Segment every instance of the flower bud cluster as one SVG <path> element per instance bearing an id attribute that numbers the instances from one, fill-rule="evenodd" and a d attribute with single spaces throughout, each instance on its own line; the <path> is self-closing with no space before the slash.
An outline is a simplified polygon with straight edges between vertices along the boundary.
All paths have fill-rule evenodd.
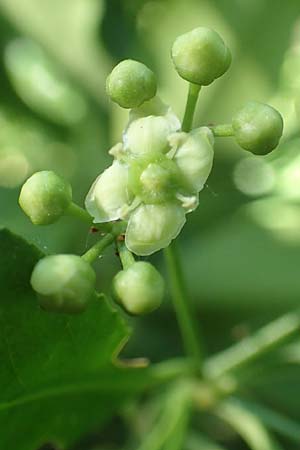
<path id="1" fill-rule="evenodd" d="M 194 111 L 197 97 L 201 86 L 207 86 L 226 72 L 231 62 L 230 50 L 219 35 L 211 29 L 199 27 L 177 38 L 172 47 L 171 54 L 174 65 L 179 75 L 190 83 L 190 91 L 183 126 L 170 107 L 164 104 L 157 95 L 157 85 L 154 73 L 142 63 L 132 60 L 121 61 L 112 71 L 107 80 L 106 88 L 109 98 L 124 108 L 130 109 L 128 122 L 120 142 L 108 151 L 113 158 L 112 164 L 101 172 L 90 188 L 85 201 L 86 212 L 72 203 L 72 190 L 70 184 L 52 171 L 42 171 L 31 176 L 22 187 L 19 199 L 20 206 L 35 225 L 46 225 L 54 223 L 64 214 L 76 214 L 97 225 L 105 223 L 108 234 L 81 257 L 74 255 L 58 255 L 48 256 L 39 261 L 32 273 L 31 284 L 38 295 L 39 303 L 43 309 L 54 312 L 75 313 L 83 311 L 94 296 L 96 276 L 90 264 L 107 245 L 117 242 L 122 228 L 125 235 L 125 253 L 120 258 L 124 267 L 113 279 L 113 290 L 116 301 L 129 313 L 134 315 L 148 313 L 160 306 L 164 293 L 164 282 L 158 271 L 148 262 L 136 261 L 132 255 L 147 256 L 170 245 L 171 241 L 177 237 L 186 221 L 186 215 L 198 208 L 199 192 L 203 189 L 212 169 L 214 154 L 214 141 L 216 136 L 233 136 L 241 147 L 256 154 L 265 154 L 271 151 L 278 145 L 283 129 L 282 116 L 271 106 L 256 102 L 249 102 L 235 114 L 230 124 L 211 127 L 201 126 L 190 130 Z"/>

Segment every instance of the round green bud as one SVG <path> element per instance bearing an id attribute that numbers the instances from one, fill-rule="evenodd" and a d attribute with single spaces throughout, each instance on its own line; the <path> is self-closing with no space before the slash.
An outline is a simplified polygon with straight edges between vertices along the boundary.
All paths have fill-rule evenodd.
<path id="1" fill-rule="evenodd" d="M 255 154 L 263 155 L 268 153 L 274 149 L 278 144 L 283 132 L 283 121 L 282 117 L 278 111 L 269 105 L 253 101 L 247 103 L 243 108 L 236 113 L 232 120 L 232 125 L 236 140 L 239 145 L 246 150 L 250 151 Z"/>
<path id="2" fill-rule="evenodd" d="M 128 268 L 119 272 L 114 278 L 113 283 L 113 288 L 116 299 L 124 308 L 129 314 L 138 315 L 149 313 L 160 306 L 164 293 L 164 280 L 156 269 L 149 263 L 142 261 L 134 263 Z"/>
<path id="3" fill-rule="evenodd" d="M 47 225 L 56 222 L 65 212 L 71 203 L 72 199 L 72 190 L 70 184 L 52 171 L 42 171 L 34 174 L 26 181 L 22 187 L 19 198 L 19 204 L 25 213 L 35 225 Z"/>
<path id="4" fill-rule="evenodd" d="M 48 256 L 40 260 L 34 268 L 31 278 L 31 284 L 33 288 L 38 294 L 39 303 L 42 308 L 48 311 L 55 312 L 70 313 L 70 314 L 82 312 L 87 306 L 94 292 L 96 276 L 94 271 L 89 264 L 80 257 L 76 255 L 61 254 L 57 255 Z"/>
<path id="5" fill-rule="evenodd" d="M 124 60 L 115 67 L 107 78 L 106 87 L 107 93 L 112 100 L 124 108 L 134 108 L 138 107 L 144 102 L 153 98 L 156 94 L 157 87 L 155 75 L 150 69 L 140 62 L 132 60 Z"/>
<path id="6" fill-rule="evenodd" d="M 173 62 L 177 71 L 182 78 L 192 83 L 200 85 L 208 85 L 227 71 L 231 63 L 231 52 L 222 39 L 214 30 L 208 28 L 200 27 L 178 37 L 174 43 L 171 52 Z"/>

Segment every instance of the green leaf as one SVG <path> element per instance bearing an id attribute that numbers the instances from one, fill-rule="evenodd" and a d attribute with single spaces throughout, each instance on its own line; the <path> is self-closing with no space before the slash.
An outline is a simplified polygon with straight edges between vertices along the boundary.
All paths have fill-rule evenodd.
<path id="1" fill-rule="evenodd" d="M 34 450 L 46 442 L 55 442 L 63 446 L 68 445 L 109 418 L 116 409 L 131 395 L 137 392 L 146 381 L 143 370 L 113 366 L 113 357 L 128 338 L 130 332 L 119 314 L 110 307 L 104 297 L 97 297 L 86 313 L 76 316 L 49 314 L 39 309 L 35 296 L 29 284 L 30 274 L 35 263 L 42 255 L 37 249 L 6 230 L 1 230 L 0 235 L 0 381 L 1 388 L 0 410 L 1 448 L 13 450 Z"/>

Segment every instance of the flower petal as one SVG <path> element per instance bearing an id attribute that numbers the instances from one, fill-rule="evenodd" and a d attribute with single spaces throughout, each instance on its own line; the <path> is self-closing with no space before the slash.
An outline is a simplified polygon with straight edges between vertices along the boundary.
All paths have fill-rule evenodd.
<path id="1" fill-rule="evenodd" d="M 212 168 L 214 152 L 213 149 L 213 136 L 211 130 L 206 127 L 201 127 L 201 128 L 194 130 L 190 133 L 180 133 L 171 136 L 170 139 L 171 144 L 178 146 L 175 155 L 173 159 L 176 163 L 183 176 L 188 189 L 192 192 L 198 192 L 203 189 L 205 183 L 210 173 Z"/>
<path id="2" fill-rule="evenodd" d="M 167 247 L 170 243 L 180 232 L 186 220 L 184 209 L 179 205 L 172 203 L 167 204 L 141 205 L 131 214 L 126 233 L 126 245 L 131 252 L 142 256 L 149 255 L 163 248 Z"/>
<path id="3" fill-rule="evenodd" d="M 117 160 L 96 179 L 87 196 L 85 202 L 86 209 L 94 218 L 94 223 L 106 222 L 120 219 L 122 208 L 130 202 L 132 198 L 128 190 L 128 167 Z"/>
<path id="4" fill-rule="evenodd" d="M 149 116 L 147 117 L 139 118 L 131 123 L 124 136 L 125 148 L 135 154 L 143 154 L 151 152 L 159 152 L 166 153 L 169 149 L 168 135 L 172 132 L 167 119 L 162 116 Z"/>
<path id="5" fill-rule="evenodd" d="M 163 116 L 167 118 L 171 125 L 173 132 L 177 131 L 181 128 L 181 124 L 179 119 L 173 112 L 171 107 L 167 105 L 157 96 L 152 99 L 143 103 L 140 107 L 136 108 L 130 110 L 128 127 L 134 120 L 144 117 L 151 116 Z"/>
<path id="6" fill-rule="evenodd" d="M 124 144 L 125 149 L 135 154 L 139 154 L 151 152 L 169 152 L 170 146 L 168 139 L 169 134 L 176 132 L 180 129 L 180 121 L 170 108 L 163 103 L 158 97 L 148 102 L 146 102 L 139 108 L 131 110 L 129 122 L 127 127 L 123 136 Z"/>

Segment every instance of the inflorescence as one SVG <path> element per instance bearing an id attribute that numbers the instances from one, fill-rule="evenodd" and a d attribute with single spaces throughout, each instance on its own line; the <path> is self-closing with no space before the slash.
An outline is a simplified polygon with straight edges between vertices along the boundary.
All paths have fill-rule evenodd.
<path id="1" fill-rule="evenodd" d="M 185 115 L 182 123 L 172 110 L 156 95 L 157 87 L 155 74 L 142 63 L 131 60 L 123 60 L 113 69 L 107 80 L 106 88 L 108 96 L 121 107 L 129 109 L 129 119 L 121 141 L 112 147 L 109 152 L 113 159 L 111 166 L 104 170 L 93 183 L 86 197 L 84 210 L 72 202 L 72 190 L 70 184 L 52 171 L 36 172 L 25 182 L 20 192 L 19 205 L 35 225 L 46 225 L 54 223 L 64 214 L 71 214 L 103 228 L 106 232 L 103 238 L 82 256 L 67 254 L 47 256 L 38 262 L 32 273 L 31 282 L 33 289 L 37 292 L 40 306 L 49 311 L 68 313 L 78 313 L 86 308 L 95 291 L 96 275 L 90 264 L 110 245 L 116 243 L 123 268 L 115 277 L 112 283 L 114 298 L 130 314 L 148 313 L 160 306 L 164 293 L 164 280 L 151 263 L 135 260 L 134 255 L 147 256 L 170 245 L 180 232 L 186 220 L 186 215 L 197 208 L 200 194 L 212 169 L 214 153 L 214 141 L 216 137 L 232 136 L 242 148 L 258 155 L 265 155 L 277 146 L 283 130 L 283 121 L 279 112 L 269 105 L 257 102 L 249 102 L 234 115 L 230 124 L 192 128 L 193 114 L 201 86 L 207 86 L 226 72 L 231 64 L 231 53 L 219 35 L 211 29 L 200 27 L 178 37 L 173 44 L 171 54 L 175 68 L 180 76 L 189 82 L 189 95 Z"/>

